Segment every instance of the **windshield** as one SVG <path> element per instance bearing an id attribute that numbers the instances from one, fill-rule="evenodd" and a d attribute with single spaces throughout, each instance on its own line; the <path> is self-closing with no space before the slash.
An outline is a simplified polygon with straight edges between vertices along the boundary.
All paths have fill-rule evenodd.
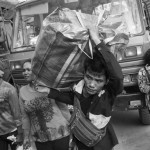
<path id="1" fill-rule="evenodd" d="M 12 29 L 13 31 L 12 27 L 12 23 L 9 21 L 5 21 L 7 20 L 3 21 L 1 19 L 2 19 L 0 15 L 0 55 L 0 56 L 5 55 L 6 55 L 10 52 L 11 46 L 11 41 Z"/>
<path id="2" fill-rule="evenodd" d="M 142 31 L 142 26 L 139 13 L 137 1 L 135 0 L 100 0 L 102 1 L 96 0 L 93 4 L 93 12 L 92 10 L 93 15 L 96 15 L 101 16 L 99 22 L 99 26 L 104 29 L 113 29 L 115 33 L 123 32 L 131 36 L 133 36 L 141 33 Z M 42 25 L 43 20 L 49 13 L 50 15 L 50 11 L 47 13 L 40 13 L 39 15 L 39 10 L 34 11 L 33 9 L 34 14 L 30 15 L 19 13 L 18 17 L 18 21 L 15 22 L 15 26 L 13 46 L 13 52 L 20 51 L 29 50 L 33 50 L 36 44 Z M 16 33 L 16 38 L 15 36 Z"/>
<path id="3" fill-rule="evenodd" d="M 48 3 L 34 4 L 30 6 L 29 5 L 30 3 L 26 5 L 28 6 L 24 6 L 24 5 L 20 8 L 17 9 L 16 14 L 14 30 L 13 45 L 13 52 L 23 51 L 27 51 L 34 50 L 34 48 L 36 44 L 37 39 L 42 27 L 42 23 L 45 18 L 50 12 L 48 9 Z"/>
<path id="4" fill-rule="evenodd" d="M 46 18 L 46 15 L 44 14 L 35 14 L 33 15 L 22 15 L 19 17 L 19 21 L 18 24 L 19 24 L 17 33 L 16 42 L 14 42 L 14 51 L 26 50 L 25 49 L 27 48 L 28 50 L 32 50 L 33 47 L 35 47 L 38 36 L 40 32 L 42 26 L 42 22 L 45 16 Z"/>
<path id="5" fill-rule="evenodd" d="M 141 33 L 142 31 L 142 24 L 140 18 L 137 1 L 135 0 L 112 0 L 111 2 L 101 5 L 95 8 L 95 12 L 94 13 L 98 15 L 103 14 L 100 24 L 101 22 L 100 27 L 105 28 L 113 29 L 115 32 L 116 33 L 125 33 L 131 36 L 133 36 Z"/>

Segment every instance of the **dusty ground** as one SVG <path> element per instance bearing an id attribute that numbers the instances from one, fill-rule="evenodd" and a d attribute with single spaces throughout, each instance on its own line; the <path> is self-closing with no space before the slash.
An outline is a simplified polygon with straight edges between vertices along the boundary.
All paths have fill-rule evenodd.
<path id="1" fill-rule="evenodd" d="M 115 130 L 119 140 L 119 145 L 115 146 L 114 150 L 150 150 L 150 125 L 144 125 L 139 122 L 138 113 L 138 111 L 130 111 L 128 112 L 114 112 L 113 115 L 113 122 Z"/>
<path id="2" fill-rule="evenodd" d="M 113 112 L 113 124 L 117 135 L 119 140 L 119 144 L 116 146 L 115 146 L 114 150 L 150 150 L 150 125 L 142 125 L 139 121 L 138 115 L 138 111 L 130 111 L 128 112 Z"/>

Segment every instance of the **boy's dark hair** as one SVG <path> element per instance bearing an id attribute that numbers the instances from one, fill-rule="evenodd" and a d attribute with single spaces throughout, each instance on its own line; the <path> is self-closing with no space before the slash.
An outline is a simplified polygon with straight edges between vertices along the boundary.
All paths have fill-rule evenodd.
<path id="1" fill-rule="evenodd" d="M 146 64 L 150 65 L 150 49 L 148 49 L 144 55 L 144 58 L 143 56 L 145 63 Z"/>
<path id="2" fill-rule="evenodd" d="M 101 54 L 99 54 L 101 53 L 97 51 L 93 53 L 93 59 L 89 59 L 89 58 L 85 60 L 84 65 L 84 69 L 85 73 L 87 70 L 90 71 L 98 73 L 101 73 L 105 75 L 108 80 L 108 74 L 105 61 L 104 60 Z"/>

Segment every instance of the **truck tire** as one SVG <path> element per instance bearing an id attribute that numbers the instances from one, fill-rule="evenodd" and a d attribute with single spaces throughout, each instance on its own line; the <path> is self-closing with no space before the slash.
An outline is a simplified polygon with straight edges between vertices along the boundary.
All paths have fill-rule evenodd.
<path id="1" fill-rule="evenodd" d="M 150 113 L 148 109 L 146 108 L 141 108 L 143 109 L 139 109 L 139 117 L 141 122 L 145 125 L 150 125 Z"/>

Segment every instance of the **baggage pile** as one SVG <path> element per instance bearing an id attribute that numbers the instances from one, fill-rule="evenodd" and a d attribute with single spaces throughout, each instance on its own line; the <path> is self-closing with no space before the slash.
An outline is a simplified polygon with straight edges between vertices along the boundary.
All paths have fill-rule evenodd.
<path id="1" fill-rule="evenodd" d="M 89 39 L 88 26 L 98 26 L 102 37 L 106 42 L 111 41 L 115 37 L 115 33 L 114 29 L 121 25 L 120 19 L 117 23 L 115 23 L 110 26 L 107 22 L 102 24 L 103 17 L 106 16 L 104 12 L 99 16 L 88 14 L 81 13 L 73 10 L 67 9 L 68 8 L 63 9 L 57 8 L 54 12 L 47 16 L 43 22 L 43 27 L 41 32 L 38 38 L 34 56 L 32 62 L 32 69 L 34 74 L 36 75 L 37 79 L 41 81 L 48 86 L 55 88 L 64 88 L 69 86 L 73 83 L 82 79 L 83 77 L 83 62 L 87 57 L 92 60 L 92 47 L 91 43 Z"/>

